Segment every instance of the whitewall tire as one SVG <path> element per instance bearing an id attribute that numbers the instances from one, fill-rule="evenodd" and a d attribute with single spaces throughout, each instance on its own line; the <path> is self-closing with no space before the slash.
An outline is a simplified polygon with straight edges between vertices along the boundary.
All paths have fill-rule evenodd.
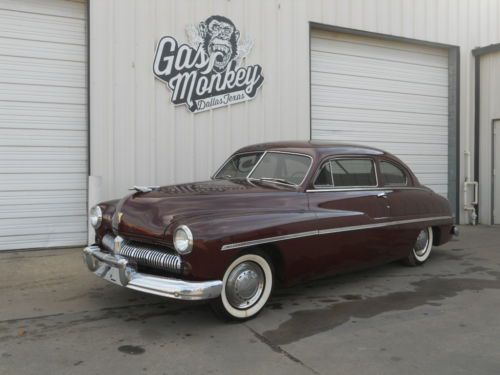
<path id="1" fill-rule="evenodd" d="M 408 257 L 405 261 L 406 265 L 415 266 L 421 265 L 427 261 L 431 253 L 433 242 L 433 232 L 432 227 L 426 227 L 421 230 L 418 235 Z"/>
<path id="2" fill-rule="evenodd" d="M 223 288 L 220 297 L 212 302 L 211 305 L 216 314 L 225 320 L 244 320 L 249 319 L 255 316 L 260 312 L 267 302 L 271 294 L 273 287 L 273 277 L 274 272 L 272 264 L 264 254 L 256 253 L 248 253 L 240 256 L 230 264 L 225 273 L 223 279 Z"/>

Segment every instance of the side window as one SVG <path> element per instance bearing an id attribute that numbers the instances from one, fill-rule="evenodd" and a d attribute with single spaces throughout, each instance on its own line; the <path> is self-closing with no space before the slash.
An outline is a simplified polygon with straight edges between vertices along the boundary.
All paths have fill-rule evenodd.
<path id="1" fill-rule="evenodd" d="M 370 159 L 333 159 L 331 162 L 331 167 L 334 187 L 363 187 L 376 186 L 377 184 L 374 162 Z"/>
<path id="2" fill-rule="evenodd" d="M 380 161 L 380 170 L 384 180 L 386 186 L 406 186 L 408 181 L 406 173 L 400 168 L 392 163 L 384 161 Z"/>
<path id="3" fill-rule="evenodd" d="M 314 183 L 314 187 L 319 188 L 331 188 L 333 187 L 333 183 L 331 171 L 330 162 L 328 162 L 323 166 Z"/>

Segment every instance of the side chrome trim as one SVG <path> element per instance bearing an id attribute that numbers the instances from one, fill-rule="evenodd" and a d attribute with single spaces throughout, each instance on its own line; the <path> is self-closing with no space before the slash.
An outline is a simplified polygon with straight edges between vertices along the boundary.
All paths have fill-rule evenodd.
<path id="1" fill-rule="evenodd" d="M 356 226 L 351 226 L 336 228 L 329 229 L 319 230 L 319 235 L 351 231 L 369 229 L 399 225 L 415 223 L 428 221 L 433 220 L 440 220 L 451 219 L 451 216 L 441 216 L 439 217 L 435 217 L 412 219 L 391 221 L 373 224 L 360 225 Z"/>
<path id="2" fill-rule="evenodd" d="M 381 190 L 389 191 L 400 190 L 420 190 L 430 192 L 427 188 L 415 187 L 404 186 L 398 187 L 394 186 L 378 187 L 358 187 L 346 188 L 312 189 L 307 189 L 306 192 L 311 193 L 328 192 L 332 192 L 355 191 L 360 191 Z"/>
<path id="3" fill-rule="evenodd" d="M 223 245 L 221 249 L 223 250 L 227 250 L 245 247 L 253 246 L 268 243 L 298 238 L 318 235 L 318 230 L 312 230 L 314 231 L 303 232 L 285 235 L 280 236 L 270 237 L 262 239 L 247 241 L 236 243 Z"/>
<path id="4" fill-rule="evenodd" d="M 440 216 L 436 217 L 430 217 L 413 219 L 389 221 L 380 223 L 351 226 L 341 227 L 303 232 L 254 240 L 235 243 L 223 245 L 221 249 L 222 251 L 253 246 L 269 243 L 299 238 L 344 232 L 370 229 L 375 228 L 384 227 L 407 224 L 429 221 L 452 219 L 452 216 Z"/>

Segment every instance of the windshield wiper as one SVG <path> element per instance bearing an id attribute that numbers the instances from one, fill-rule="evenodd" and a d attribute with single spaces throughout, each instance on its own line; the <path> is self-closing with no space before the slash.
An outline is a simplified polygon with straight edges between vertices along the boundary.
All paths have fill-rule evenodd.
<path id="1" fill-rule="evenodd" d="M 292 186 L 294 186 L 296 185 L 284 179 L 280 178 L 264 177 L 260 177 L 262 178 L 249 178 L 249 180 L 254 180 L 266 182 L 274 182 L 281 183 Z"/>

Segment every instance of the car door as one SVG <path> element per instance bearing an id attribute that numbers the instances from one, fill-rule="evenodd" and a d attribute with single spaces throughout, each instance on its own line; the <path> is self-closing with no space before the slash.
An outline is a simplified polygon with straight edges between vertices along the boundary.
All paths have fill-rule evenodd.
<path id="1" fill-rule="evenodd" d="M 423 205 L 430 201 L 422 196 L 430 193 L 423 189 L 419 189 L 412 186 L 413 184 L 409 174 L 403 166 L 392 160 L 381 158 L 379 161 L 380 182 L 386 189 L 387 195 L 387 199 L 390 209 L 389 214 L 393 222 L 400 223 L 417 218 L 432 210 L 432 208 Z M 418 234 L 419 230 L 414 224 L 400 224 L 393 227 L 391 251 L 391 257 L 396 258 L 406 256 L 409 250 L 414 243 Z"/>
<path id="2" fill-rule="evenodd" d="M 316 213 L 318 234 L 315 240 L 315 253 L 320 261 L 318 273 L 333 273 L 346 271 L 371 265 L 380 262 L 384 262 L 387 258 L 386 244 L 390 241 L 386 238 L 391 229 L 379 224 L 388 221 L 389 211 L 387 192 L 379 188 L 375 159 L 367 157 L 356 157 L 337 157 L 328 159 L 322 163 L 316 175 L 312 189 L 307 189 L 310 209 Z"/>

